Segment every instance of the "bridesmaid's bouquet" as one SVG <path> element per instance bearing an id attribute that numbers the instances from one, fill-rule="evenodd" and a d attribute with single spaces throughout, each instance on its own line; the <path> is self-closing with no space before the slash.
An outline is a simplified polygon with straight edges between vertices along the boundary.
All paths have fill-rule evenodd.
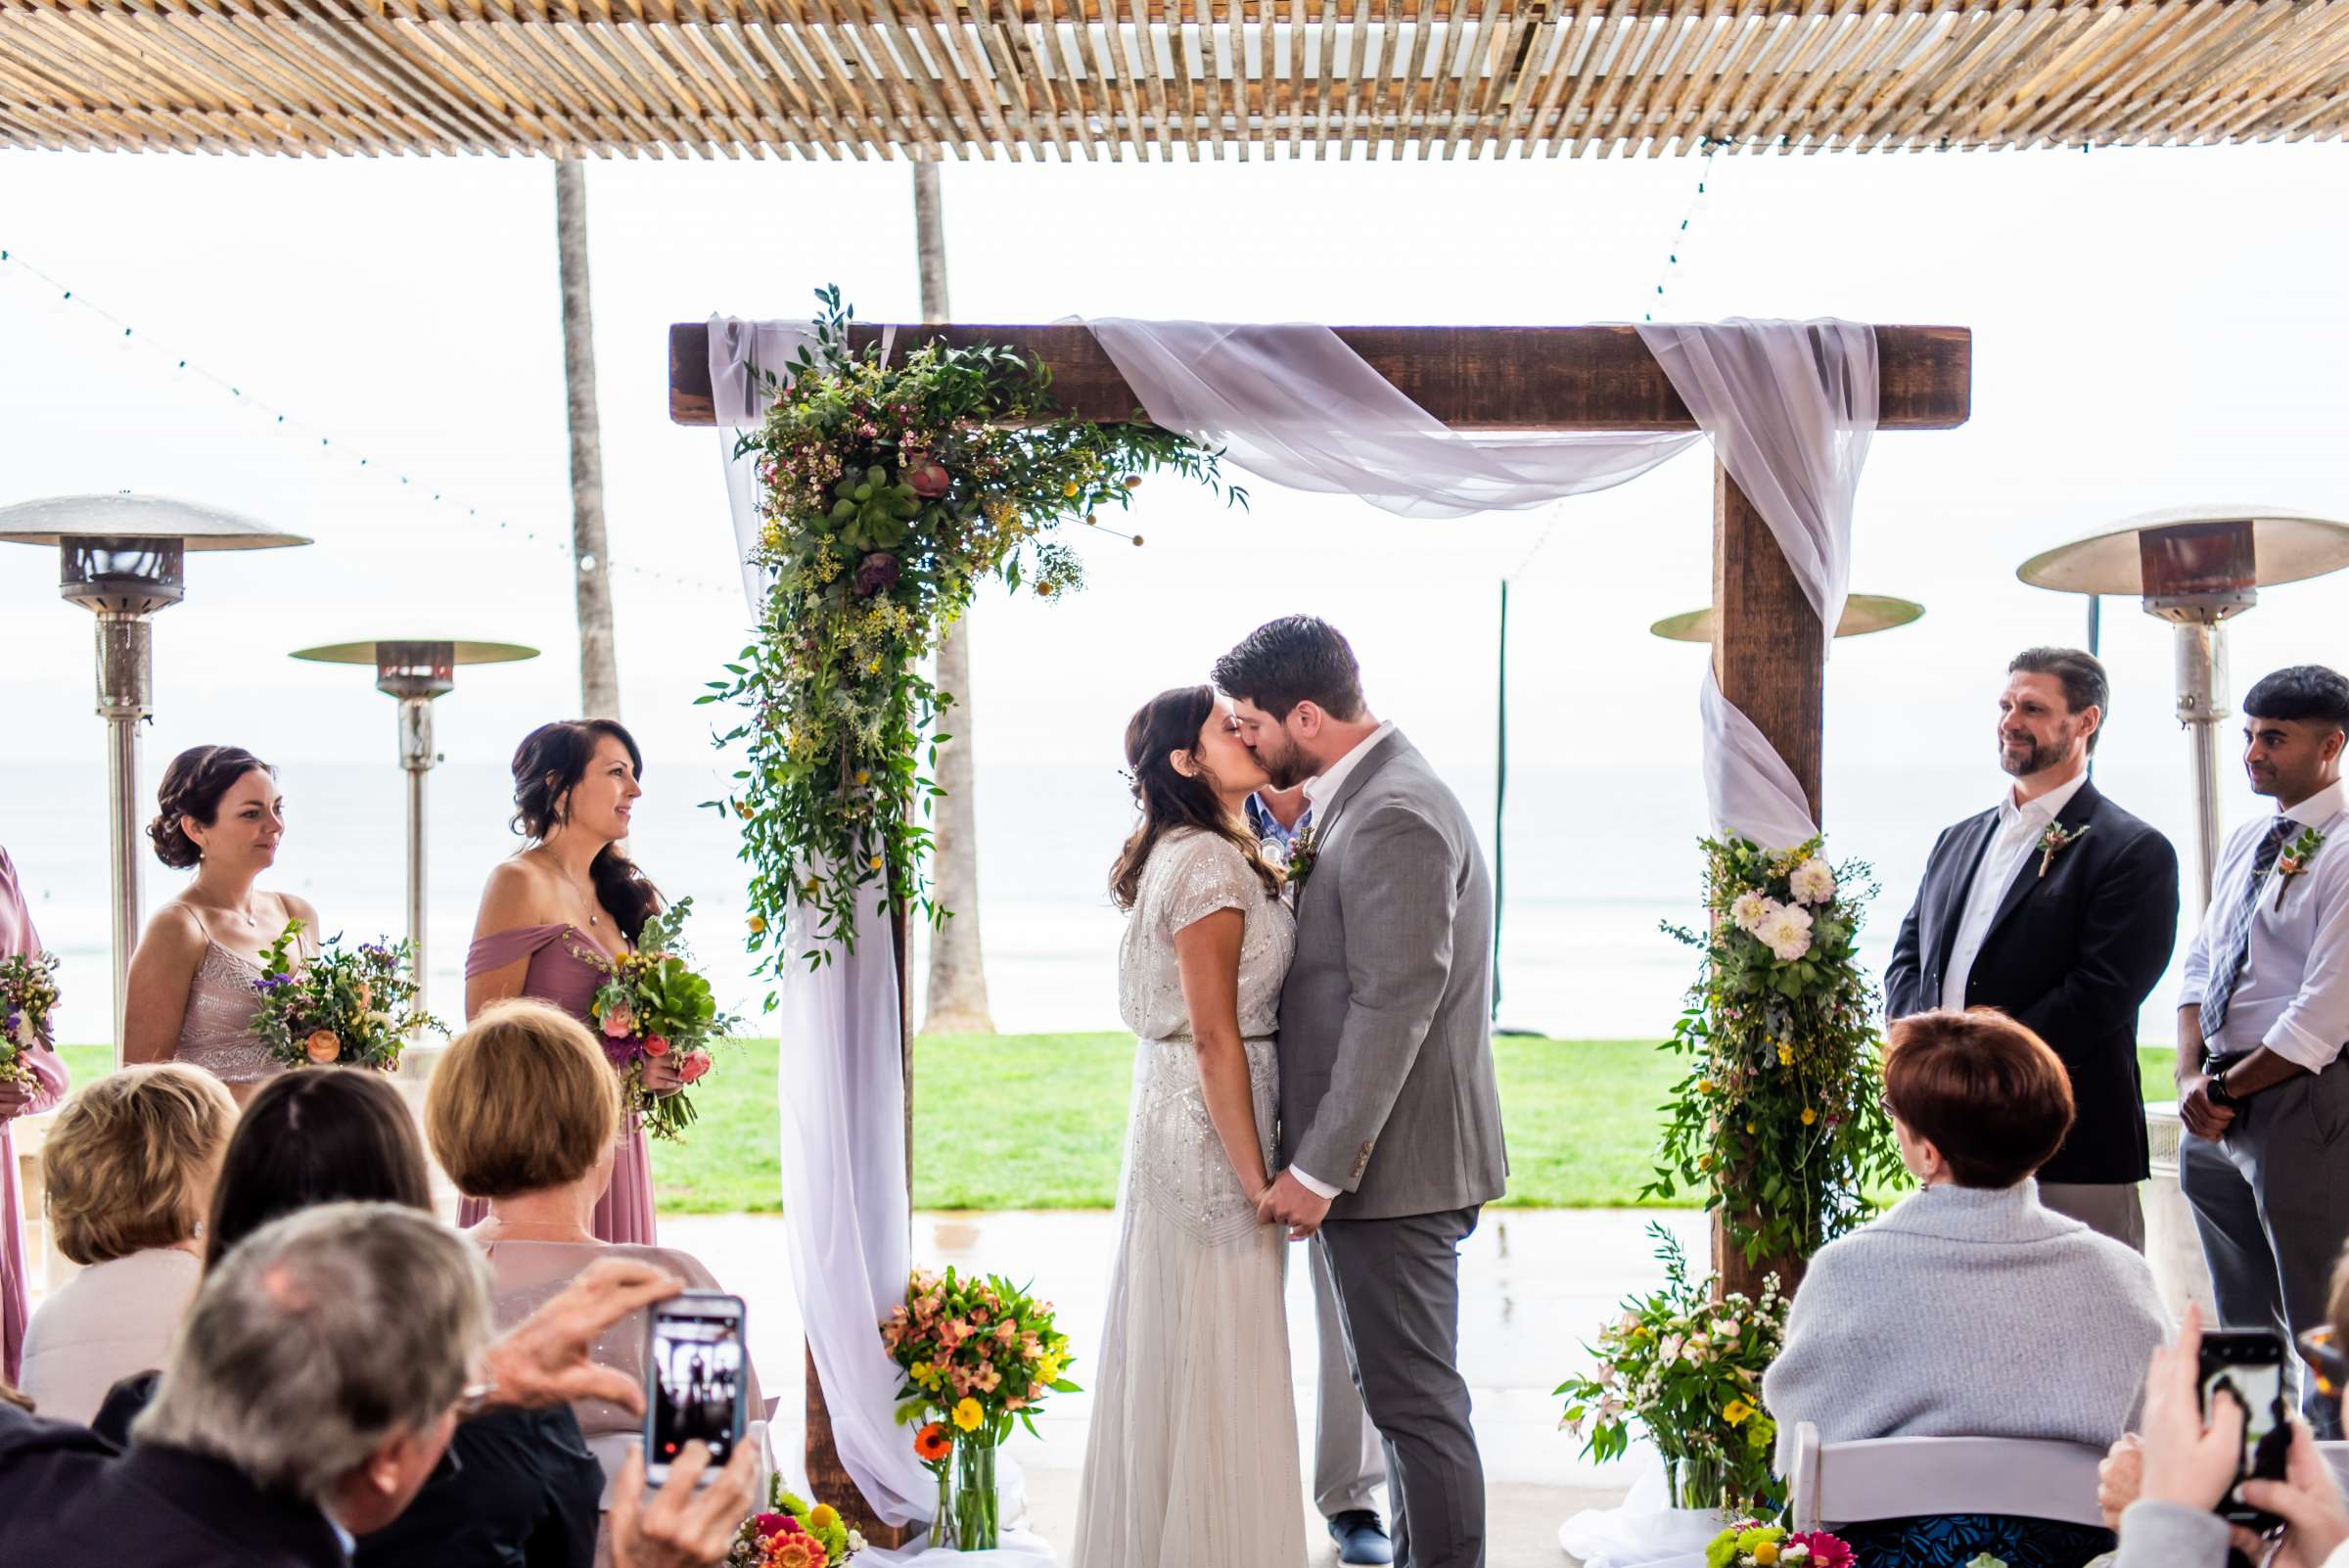
<path id="1" fill-rule="evenodd" d="M 54 977 L 59 961 L 55 955 L 45 951 L 0 957 L 0 1083 L 31 1084 L 33 1075 L 23 1059 L 33 1049 L 55 1049 L 51 1016 L 61 995 Z"/>
<path id="2" fill-rule="evenodd" d="M 445 1027 L 415 1005 L 420 989 L 411 978 L 408 943 L 365 943 L 345 951 L 339 935 L 304 964 L 299 960 L 294 945 L 304 923 L 293 920 L 264 953 L 263 973 L 252 983 L 259 1000 L 250 1028 L 273 1059 L 289 1067 L 340 1065 L 392 1072 L 398 1067 L 406 1036 L 426 1027 L 445 1032 Z"/>
<path id="3" fill-rule="evenodd" d="M 1032 1415 L 1049 1394 L 1081 1391 L 1065 1374 L 1072 1360 L 1070 1341 L 1056 1326 L 1053 1307 L 1002 1276 L 958 1276 L 951 1267 L 943 1273 L 916 1268 L 909 1276 L 906 1298 L 879 1327 L 883 1343 L 904 1374 L 896 1420 L 901 1425 L 920 1423 L 913 1441 L 917 1456 L 939 1481 L 939 1501 L 929 1545 L 970 1551 L 994 1547 L 998 1535 L 993 1451 L 1011 1435 L 1015 1420 L 1036 1436 Z"/>
<path id="4" fill-rule="evenodd" d="M 693 902 L 688 897 L 647 920 L 633 950 L 616 957 L 574 942 L 574 953 L 604 972 L 607 978 L 590 1002 L 589 1014 L 608 1057 L 623 1079 L 629 1107 L 652 1137 L 676 1140 L 697 1115 L 689 1095 L 684 1089 L 664 1093 L 646 1087 L 645 1075 L 650 1062 L 671 1060 L 686 1086 L 697 1083 L 714 1065 L 710 1047 L 740 1021 L 717 1010 L 711 985 L 685 963 L 681 928 Z"/>

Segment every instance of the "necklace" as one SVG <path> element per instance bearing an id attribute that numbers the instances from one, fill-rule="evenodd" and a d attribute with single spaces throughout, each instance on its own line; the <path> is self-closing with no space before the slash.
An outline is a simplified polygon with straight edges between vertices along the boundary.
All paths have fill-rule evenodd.
<path id="1" fill-rule="evenodd" d="M 600 916 L 597 907 L 592 878 L 579 890 L 583 895 L 585 907 L 587 912 L 587 924 L 590 929 L 600 925 Z M 557 866 L 558 874 L 562 874 L 559 862 L 554 862 L 550 856 L 550 862 Z M 571 881 L 566 875 L 565 881 Z"/>

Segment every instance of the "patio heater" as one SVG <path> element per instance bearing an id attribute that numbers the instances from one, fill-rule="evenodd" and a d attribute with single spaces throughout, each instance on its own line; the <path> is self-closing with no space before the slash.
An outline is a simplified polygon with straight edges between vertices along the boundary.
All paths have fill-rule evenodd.
<path id="1" fill-rule="evenodd" d="M 153 664 L 150 616 L 180 601 L 185 594 L 184 558 L 189 551 L 247 550 L 304 545 L 313 541 L 215 508 L 155 496 L 117 494 L 52 497 L 0 508 L 0 541 L 52 546 L 60 550 L 62 598 L 92 611 L 97 619 L 97 713 L 107 721 L 112 853 L 114 1024 L 118 1062 L 122 1035 L 127 967 L 141 930 L 140 873 L 139 723 L 152 716 Z"/>
<path id="2" fill-rule="evenodd" d="M 1887 596 L 1853 594 L 1848 597 L 1834 636 L 1838 639 L 1869 634 L 1902 626 L 1918 620 L 1925 612 L 1920 603 Z M 1650 625 L 1651 634 L 1670 640 L 1710 644 L 1712 639 L 1713 610 L 1708 607 L 1661 619 Z"/>
<path id="3" fill-rule="evenodd" d="M 536 658 L 539 650 L 517 644 L 440 639 L 379 639 L 326 645 L 296 651 L 292 658 L 320 663 L 370 665 L 376 669 L 376 688 L 397 701 L 398 761 L 407 774 L 407 922 L 412 975 L 422 998 L 429 974 L 427 960 L 427 887 L 425 775 L 440 759 L 433 743 L 432 701 L 453 689 L 455 669 L 460 666 L 514 662 Z"/>
<path id="4" fill-rule="evenodd" d="M 2198 906 L 2207 909 L 2219 848 L 2219 725 L 2231 715 L 2224 623 L 2255 605 L 2259 587 L 2315 577 L 2349 565 L 2349 525 L 2275 508 L 2222 505 L 2179 508 L 2142 514 L 2096 535 L 2033 556 L 2016 573 L 2025 583 L 2056 591 L 2136 596 L 2146 613 L 2175 625 L 2177 715 L 2191 737 L 2197 838 Z"/>

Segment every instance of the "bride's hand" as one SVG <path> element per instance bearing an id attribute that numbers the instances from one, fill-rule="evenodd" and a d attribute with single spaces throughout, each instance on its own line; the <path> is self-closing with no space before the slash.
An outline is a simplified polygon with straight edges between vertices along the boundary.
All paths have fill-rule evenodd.
<path id="1" fill-rule="evenodd" d="M 645 1088 L 657 1094 L 675 1093 L 684 1087 L 684 1082 L 670 1054 L 659 1057 L 648 1058 L 644 1061 L 642 1079 Z"/>

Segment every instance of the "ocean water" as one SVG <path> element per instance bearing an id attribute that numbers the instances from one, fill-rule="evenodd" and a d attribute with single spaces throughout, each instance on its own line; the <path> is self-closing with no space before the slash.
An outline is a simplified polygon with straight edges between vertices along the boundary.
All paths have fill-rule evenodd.
<path id="1" fill-rule="evenodd" d="M 1692 973 L 1692 953 L 1658 928 L 1700 918 L 1696 839 L 1705 822 L 1701 785 L 1693 769 L 1597 765 L 1583 768 L 1512 771 L 1504 826 L 1500 1024 L 1568 1038 L 1656 1038 L 1670 1030 Z M 1108 768 L 982 763 L 978 784 L 981 931 L 993 1019 L 1010 1032 L 1117 1030 L 1115 955 L 1122 920 L 1105 894 L 1106 869 L 1131 818 L 1122 780 Z M 88 763 L 29 763 L 0 773 L 0 841 L 16 859 L 45 944 L 63 958 L 63 1035 L 73 1041 L 105 1039 L 109 977 L 104 772 L 95 755 Z M 329 936 L 404 935 L 404 774 L 386 763 L 287 764 L 281 771 L 290 823 L 273 885 L 316 903 Z M 720 791 L 723 779 L 709 758 L 650 759 L 632 851 L 667 895 L 696 899 L 688 936 L 725 1004 L 756 1018 L 768 992 L 743 948 L 744 879 L 731 823 L 697 804 Z M 1827 788 L 1833 853 L 1871 861 L 1884 890 L 1863 939 L 1866 960 L 1880 970 L 1937 828 L 1984 803 L 1976 771 L 1831 771 Z M 518 844 L 508 827 L 508 777 L 496 765 L 446 763 L 429 775 L 430 1004 L 445 1020 L 461 1015 L 463 958 L 484 875 Z M 1460 769 L 1450 778 L 1492 847 L 1493 774 Z M 2176 965 L 2144 1012 L 2144 1038 L 2168 1039 Z M 142 871 L 148 910 L 172 895 L 182 877 L 148 858 Z"/>

